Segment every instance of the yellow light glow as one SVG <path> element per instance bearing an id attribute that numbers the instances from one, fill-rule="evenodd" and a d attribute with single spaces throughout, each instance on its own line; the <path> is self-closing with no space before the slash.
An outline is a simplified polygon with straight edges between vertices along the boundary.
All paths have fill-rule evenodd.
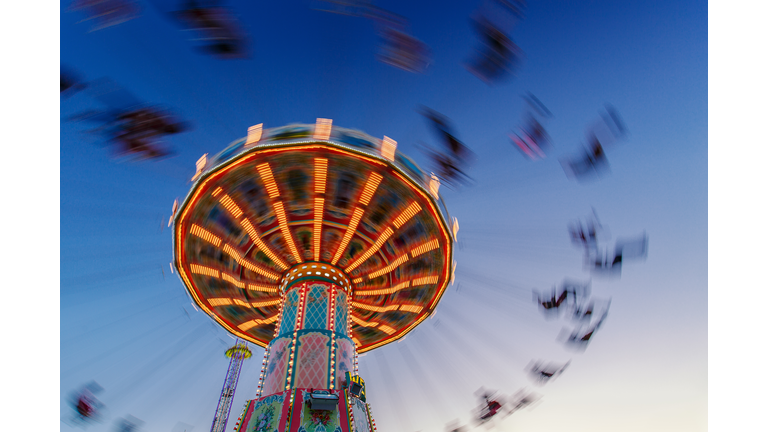
<path id="1" fill-rule="evenodd" d="M 429 189 L 431 194 L 437 199 L 439 197 L 438 193 L 440 185 L 440 181 L 438 177 L 433 173 L 432 172 L 429 185 Z"/>
<path id="2" fill-rule="evenodd" d="M 282 201 L 276 201 L 273 205 L 283 236 L 284 240 L 288 246 L 295 258 L 298 263 L 304 262 L 303 261 L 296 247 L 293 239 L 292 234 L 288 226 L 285 212 Z"/>
<path id="3" fill-rule="evenodd" d="M 278 292 L 278 287 L 276 286 L 261 285 L 255 284 L 248 284 L 247 288 L 252 291 L 274 293 Z"/>
<path id="4" fill-rule="evenodd" d="M 371 172 L 365 185 L 363 191 L 359 200 L 360 204 L 367 206 L 380 183 L 383 178 L 381 175 L 375 172 Z"/>
<path id="5" fill-rule="evenodd" d="M 218 306 L 231 305 L 232 303 L 232 299 L 228 298 L 211 298 L 207 300 L 211 306 Z"/>
<path id="6" fill-rule="evenodd" d="M 399 228 L 403 225 L 415 215 L 422 209 L 420 205 L 414 201 L 394 220 L 393 224 L 398 228 Z"/>
<path id="7" fill-rule="evenodd" d="M 275 280 L 279 278 L 279 275 L 275 273 L 257 266 L 256 264 L 245 258 L 236 250 L 228 244 L 224 244 L 223 251 L 232 257 L 242 266 L 256 273 L 266 277 L 270 279 Z M 244 285 L 239 287 L 244 288 Z"/>
<path id="8" fill-rule="evenodd" d="M 411 256 L 415 258 L 416 257 L 422 254 L 438 248 L 439 247 L 439 243 L 437 239 L 433 239 L 433 240 L 419 246 L 411 250 Z"/>
<path id="9" fill-rule="evenodd" d="M 378 289 L 366 290 L 360 289 L 356 290 L 355 295 L 358 296 L 386 295 L 388 295 L 398 291 L 410 287 L 410 281 L 405 281 L 393 287 L 382 289 Z"/>
<path id="10" fill-rule="evenodd" d="M 385 312 L 394 310 L 398 310 L 399 305 L 378 306 L 362 303 L 351 301 L 350 305 L 357 308 L 377 312 Z"/>
<path id="11" fill-rule="evenodd" d="M 390 272 L 397 267 L 408 260 L 408 255 L 404 254 L 382 269 L 371 273 L 367 276 L 369 280 Z"/>
<path id="12" fill-rule="evenodd" d="M 363 320 L 359 318 L 353 314 L 349 314 L 352 321 L 359 325 L 363 327 L 375 327 L 379 325 L 379 323 L 377 322 L 368 322 Z"/>
<path id="13" fill-rule="evenodd" d="M 383 157 L 393 162 L 395 158 L 395 153 L 397 146 L 397 142 L 394 140 L 386 136 L 385 135 L 381 143 L 381 153 Z"/>
<path id="14" fill-rule="evenodd" d="M 275 198 L 280 195 L 278 187 L 274 179 L 272 171 L 270 167 L 269 163 L 264 163 L 257 166 L 257 169 L 266 188 L 270 198 Z"/>
<path id="15" fill-rule="evenodd" d="M 212 196 L 214 197 L 216 197 L 223 191 L 222 187 L 218 187 L 212 192 Z"/>
<path id="16" fill-rule="evenodd" d="M 282 301 L 279 299 L 272 299 L 274 300 L 270 300 L 258 302 L 253 302 L 249 304 L 253 307 L 261 307 L 275 305 L 280 303 Z"/>
<path id="17" fill-rule="evenodd" d="M 324 158 L 315 158 L 315 193 L 320 194 L 324 194 L 325 192 L 327 176 L 328 160 Z"/>
<path id="18" fill-rule="evenodd" d="M 289 267 L 288 265 L 278 258 L 276 254 L 272 252 L 262 240 L 253 226 L 248 219 L 244 218 L 240 222 L 258 249 L 265 253 L 265 254 L 283 270 Z"/>
<path id="19" fill-rule="evenodd" d="M 415 279 L 412 282 L 412 286 L 418 286 L 428 284 L 432 284 L 437 283 L 439 277 L 437 275 L 433 276 L 429 276 Z"/>
<path id="20" fill-rule="evenodd" d="M 363 277 L 360 277 L 355 279 L 354 278 L 353 283 L 357 284 L 363 281 Z"/>
<path id="21" fill-rule="evenodd" d="M 390 227 L 387 227 L 383 233 L 379 237 L 373 245 L 365 252 L 358 259 L 345 269 L 345 272 L 349 273 L 356 268 L 365 261 L 383 246 L 383 245 L 387 240 L 394 232 Z"/>
<path id="22" fill-rule="evenodd" d="M 276 314 L 268 318 L 262 319 L 256 319 L 244 322 L 237 327 L 243 331 L 246 331 L 255 326 L 265 324 L 269 324 L 273 322 L 278 318 L 277 314 Z"/>
<path id="23" fill-rule="evenodd" d="M 389 335 L 393 334 L 396 330 L 393 328 L 386 325 L 381 325 L 377 328 L 380 330 L 388 334 Z"/>
<path id="24" fill-rule="evenodd" d="M 213 244 L 218 247 L 221 243 L 221 239 L 203 228 L 195 224 L 190 227 L 190 233 L 207 241 Z"/>
<path id="25" fill-rule="evenodd" d="M 258 124 L 248 128 L 248 132 L 245 147 L 248 147 L 256 144 L 260 141 L 263 131 L 263 123 Z"/>
<path id="26" fill-rule="evenodd" d="M 332 119 L 317 118 L 316 123 L 314 135 L 314 139 L 325 140 L 329 139 L 332 127 Z"/>
<path id="27" fill-rule="evenodd" d="M 323 198 L 315 198 L 314 212 L 315 216 L 314 223 L 314 261 L 320 261 L 321 245 L 321 239 L 323 218 L 324 200 Z"/>
<path id="28" fill-rule="evenodd" d="M 226 273 L 222 272 L 221 274 L 221 278 L 226 281 L 227 281 L 240 288 L 245 288 L 246 284 L 243 282 L 237 280 L 237 279 L 230 275 Z"/>
<path id="29" fill-rule="evenodd" d="M 202 173 L 207 163 L 207 153 L 203 155 L 198 160 L 196 163 L 196 172 L 194 176 L 192 177 L 192 181 L 195 181 Z"/>
<path id="30" fill-rule="evenodd" d="M 242 300 L 238 299 L 232 299 L 233 303 L 233 304 L 246 307 L 247 307 L 251 306 L 246 302 Z"/>
<path id="31" fill-rule="evenodd" d="M 219 271 L 215 269 L 200 265 L 194 264 L 190 264 L 190 268 L 192 273 L 201 274 L 219 278 Z"/>
<path id="32" fill-rule="evenodd" d="M 399 309 L 401 311 L 416 313 L 419 313 L 423 308 L 423 306 L 413 305 L 401 305 Z"/>
<path id="33" fill-rule="evenodd" d="M 220 201 L 228 211 L 232 214 L 235 219 L 239 218 L 243 213 L 242 211 L 230 197 L 226 193 L 220 199 Z"/>
<path id="34" fill-rule="evenodd" d="M 335 265 L 343 253 L 352 237 L 362 216 L 364 212 L 362 208 L 356 207 L 351 218 L 348 226 L 344 236 L 335 254 L 331 264 Z"/>

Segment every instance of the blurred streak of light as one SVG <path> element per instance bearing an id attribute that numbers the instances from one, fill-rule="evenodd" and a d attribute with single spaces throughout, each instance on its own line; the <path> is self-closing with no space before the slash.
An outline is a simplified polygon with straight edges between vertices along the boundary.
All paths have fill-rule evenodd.
<path id="1" fill-rule="evenodd" d="M 383 382 L 388 383 L 385 389 L 388 394 L 388 401 L 393 411 L 397 413 L 397 418 L 400 424 L 400 429 L 403 431 L 408 431 L 413 430 L 411 424 L 410 417 L 405 406 L 402 405 L 402 397 L 391 371 L 382 351 L 380 349 L 373 352 L 379 366 L 379 370 L 384 379 Z"/>
<path id="2" fill-rule="evenodd" d="M 161 331 L 166 329 L 166 333 L 175 332 L 188 324 L 185 322 L 176 327 L 169 329 L 166 326 L 183 316 L 179 316 L 159 325 L 154 327 L 150 330 L 135 337 L 127 341 L 121 340 L 117 346 L 95 356 L 89 359 L 79 363 L 75 366 L 65 371 L 60 372 L 62 376 L 65 376 L 81 370 L 87 366 L 102 361 L 112 355 L 118 354 L 123 350 L 129 347 L 135 342 L 144 341 L 147 336 Z M 89 368 L 88 372 L 94 374 L 98 373 L 95 369 Z M 82 352 L 78 352 L 78 354 L 82 354 Z"/>
<path id="3" fill-rule="evenodd" d="M 408 366 L 411 373 L 419 385 L 417 386 L 426 400 L 428 400 L 438 418 L 446 418 L 446 414 L 445 410 L 447 406 L 443 400 L 439 396 L 439 392 L 434 391 L 437 387 L 432 384 L 417 360 L 408 348 L 407 344 L 402 343 L 397 345 L 398 349 Z M 426 389 L 432 389 L 432 395 Z"/>

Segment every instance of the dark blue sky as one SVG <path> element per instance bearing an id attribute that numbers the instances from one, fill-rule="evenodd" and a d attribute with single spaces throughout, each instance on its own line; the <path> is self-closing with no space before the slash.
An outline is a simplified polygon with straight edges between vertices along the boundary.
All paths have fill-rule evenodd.
<path id="1" fill-rule="evenodd" d="M 108 77 L 145 102 L 166 106 L 192 125 L 192 130 L 166 139 L 179 154 L 162 162 L 118 163 L 81 122 L 60 122 L 61 360 L 61 411 L 67 417 L 66 395 L 93 378 L 104 387 L 105 423 L 90 430 L 111 430 L 115 419 L 131 414 L 143 420 L 147 431 L 170 431 L 179 421 L 207 431 L 228 364 L 223 352 L 233 340 L 192 307 L 176 275 L 170 275 L 171 237 L 166 225 L 173 200 L 187 193 L 196 160 L 204 153 L 215 154 L 259 122 L 270 128 L 294 122 L 311 123 L 318 117 L 332 118 L 335 124 L 397 139 L 400 149 L 425 165 L 416 143 L 438 144 L 416 109 L 422 103 L 450 117 L 460 138 L 476 153 L 472 185 L 455 191 L 442 188 L 450 212 L 460 220 L 457 283 L 446 294 L 434 320 L 428 320 L 404 340 L 361 357 L 361 370 L 379 430 L 441 431 L 451 419 L 467 420 L 476 401 L 472 393 L 482 385 L 508 394 L 532 385 L 522 370 L 532 358 L 573 363 L 558 380 L 536 390 L 544 397 L 538 408 L 517 413 L 499 425 L 500 430 L 681 431 L 703 430 L 707 413 L 707 113 L 707 3 L 699 1 L 656 2 L 648 1 L 531 1 L 524 19 L 511 34 L 526 56 L 517 77 L 488 87 L 462 66 L 479 44 L 468 19 L 480 2 L 392 1 L 378 5 L 410 19 L 412 33 L 430 47 L 434 61 L 424 75 L 411 74 L 376 61 L 377 34 L 368 20 L 313 11 L 307 2 L 230 2 L 250 41 L 248 60 L 219 60 L 196 52 L 184 33 L 160 12 L 172 9 L 171 0 L 140 1 L 141 17 L 91 34 L 80 13 L 61 11 L 60 60 L 87 80 Z M 611 316 L 584 354 L 567 351 L 556 339 L 566 321 L 546 321 L 530 300 L 530 289 L 547 289 L 568 277 L 587 280 L 579 251 L 569 243 L 567 222 L 588 214 L 593 206 L 610 232 L 608 243 L 646 231 L 651 239 L 648 260 L 626 264 L 621 279 L 593 279 L 593 297 L 612 298 Z M 569 182 L 556 159 L 576 154 L 583 145 L 585 128 L 608 101 L 619 110 L 631 135 L 606 152 L 612 171 L 596 182 Z M 506 137 L 520 121 L 523 103 L 519 96 L 530 90 L 555 114 L 547 126 L 554 145 L 550 156 L 539 162 L 526 161 Z M 245 365 L 231 419 L 255 393 L 260 363 L 255 360 Z M 84 92 L 61 100 L 61 119 L 100 106 Z M 411 351 L 418 365 L 410 363 L 401 346 Z"/>

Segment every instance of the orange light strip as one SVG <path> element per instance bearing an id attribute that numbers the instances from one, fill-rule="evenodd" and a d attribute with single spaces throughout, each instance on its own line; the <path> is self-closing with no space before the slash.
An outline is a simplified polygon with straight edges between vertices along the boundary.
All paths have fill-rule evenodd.
<path id="1" fill-rule="evenodd" d="M 377 277 L 384 274 L 388 273 L 400 265 L 408 260 L 408 254 L 406 253 L 395 260 L 387 266 L 375 272 L 371 273 L 367 276 L 369 280 Z"/>
<path id="2" fill-rule="evenodd" d="M 246 147 L 254 145 L 259 142 L 262 136 L 263 130 L 263 123 L 262 123 L 249 127 L 248 130 L 247 139 L 245 145 Z"/>
<path id="3" fill-rule="evenodd" d="M 230 197 L 226 193 L 220 199 L 220 201 L 228 211 L 232 214 L 235 219 L 239 218 L 243 213 L 242 211 Z"/>
<path id="4" fill-rule="evenodd" d="M 410 287 L 410 281 L 405 281 L 393 287 L 383 289 L 363 290 L 359 289 L 355 291 L 355 295 L 358 296 L 387 295 L 398 291 Z"/>
<path id="5" fill-rule="evenodd" d="M 210 276 L 218 278 L 219 276 L 219 271 L 215 269 L 200 265 L 194 264 L 190 264 L 190 268 L 192 273 L 201 274 Z"/>
<path id="6" fill-rule="evenodd" d="M 393 224 L 398 228 L 399 228 L 403 225 L 415 215 L 422 209 L 418 203 L 414 201 L 394 220 Z"/>
<path id="7" fill-rule="evenodd" d="M 290 230 L 288 226 L 285 212 L 282 201 L 276 201 L 273 205 L 276 215 L 278 219 L 279 225 L 285 241 L 298 263 L 304 262 L 303 261 L 296 247 Z"/>
<path id="8" fill-rule="evenodd" d="M 275 273 L 257 266 L 256 264 L 245 258 L 236 250 L 229 245 L 230 244 L 225 244 L 222 251 L 231 256 L 242 266 L 256 273 L 266 277 L 270 279 L 275 280 L 280 276 Z M 241 286 L 240 288 L 245 288 L 245 286 Z"/>
<path id="9" fill-rule="evenodd" d="M 350 317 L 352 321 L 359 325 L 363 327 L 375 327 L 379 325 L 379 323 L 377 322 L 367 322 L 355 316 L 354 314 L 350 314 Z"/>
<path id="10" fill-rule="evenodd" d="M 283 270 L 288 269 L 288 265 L 278 258 L 276 254 L 271 251 L 267 246 L 261 239 L 257 232 L 249 220 L 244 218 L 244 219 L 240 221 L 241 224 L 249 235 L 256 246 L 270 258 L 274 262 Z"/>
<path id="11" fill-rule="evenodd" d="M 377 328 L 380 330 L 388 334 L 389 335 L 393 334 L 396 330 L 393 328 L 386 325 L 381 325 Z"/>
<path id="12" fill-rule="evenodd" d="M 247 289 L 254 291 L 263 292 L 274 293 L 278 292 L 278 287 L 274 286 L 269 286 L 253 284 L 247 284 Z"/>
<path id="13" fill-rule="evenodd" d="M 411 250 L 410 254 L 414 258 L 422 254 L 433 250 L 439 248 L 439 242 L 436 238 Z"/>
<path id="14" fill-rule="evenodd" d="M 367 206 L 380 183 L 383 178 L 381 175 L 375 172 L 371 172 L 365 185 L 359 201 L 363 205 Z"/>
<path id="15" fill-rule="evenodd" d="M 222 187 L 218 187 L 212 192 L 212 196 L 216 197 L 223 191 Z"/>
<path id="16" fill-rule="evenodd" d="M 431 276 L 414 279 L 412 282 L 412 286 L 418 286 L 428 284 L 433 284 L 438 282 L 439 276 L 435 275 Z"/>
<path id="17" fill-rule="evenodd" d="M 328 160 L 324 158 L 315 158 L 315 193 L 320 194 L 324 194 L 325 192 L 327 176 Z"/>
<path id="18" fill-rule="evenodd" d="M 351 301 L 349 304 L 357 308 L 377 312 L 385 312 L 394 310 L 398 310 L 399 305 L 391 305 L 382 307 L 368 304 Z"/>
<path id="19" fill-rule="evenodd" d="M 249 307 L 250 305 L 246 302 L 242 300 L 238 299 L 232 299 L 233 304 L 245 307 Z"/>
<path id="20" fill-rule="evenodd" d="M 262 319 L 256 319 L 245 322 L 237 326 L 237 327 L 243 331 L 246 331 L 255 326 L 265 324 L 270 324 L 278 319 L 278 313 L 268 318 Z"/>
<path id="21" fill-rule="evenodd" d="M 398 310 L 407 312 L 418 313 L 423 309 L 423 306 L 413 305 L 401 305 L 399 309 Z"/>
<path id="22" fill-rule="evenodd" d="M 222 272 L 221 274 L 221 278 L 226 281 L 227 281 L 240 288 L 245 288 L 246 284 L 243 282 L 237 280 L 237 279 L 230 275 L 226 273 Z"/>
<path id="23" fill-rule="evenodd" d="M 397 142 L 394 140 L 386 136 L 385 135 L 381 143 L 381 153 L 383 157 L 393 162 L 395 158 L 395 153 L 397 146 Z"/>
<path id="24" fill-rule="evenodd" d="M 345 269 L 345 272 L 349 273 L 356 268 L 365 261 L 376 252 L 377 252 L 386 241 L 394 232 L 390 227 L 387 227 L 385 231 L 379 237 L 376 241 L 367 251 L 362 254 L 363 255 Z"/>
<path id="25" fill-rule="evenodd" d="M 359 277 L 359 278 L 353 280 L 353 283 L 357 284 L 363 281 L 363 277 Z"/>
<path id="26" fill-rule="evenodd" d="M 316 118 L 316 124 L 314 134 L 314 139 L 327 140 L 330 136 L 332 125 L 332 119 Z"/>
<path id="27" fill-rule="evenodd" d="M 273 299 L 275 300 L 271 300 L 259 302 L 253 302 L 249 304 L 253 307 L 261 307 L 275 305 L 280 303 L 282 299 Z"/>
<path id="28" fill-rule="evenodd" d="M 339 246 L 331 263 L 333 265 L 335 265 L 339 259 L 346 248 L 353 235 L 356 230 L 358 224 L 361 219 L 364 212 L 362 208 L 356 207 L 354 211 L 351 219 L 344 236 Z"/>
<path id="29" fill-rule="evenodd" d="M 213 244 L 218 247 L 221 243 L 221 239 L 208 231 L 197 225 L 193 224 L 190 229 L 190 233 L 203 239 Z"/>
<path id="30" fill-rule="evenodd" d="M 320 261 L 322 226 L 323 220 L 324 198 L 315 198 L 314 212 L 315 216 L 314 223 L 314 233 L 313 231 L 314 239 L 314 261 Z"/>
<path id="31" fill-rule="evenodd" d="M 211 306 L 218 306 L 231 305 L 232 303 L 232 299 L 228 298 L 211 298 L 207 300 Z"/>
<path id="32" fill-rule="evenodd" d="M 270 167 L 269 163 L 264 163 L 257 166 L 257 169 L 266 188 L 268 192 L 270 198 L 275 198 L 280 195 L 278 187 L 274 179 L 272 171 Z"/>

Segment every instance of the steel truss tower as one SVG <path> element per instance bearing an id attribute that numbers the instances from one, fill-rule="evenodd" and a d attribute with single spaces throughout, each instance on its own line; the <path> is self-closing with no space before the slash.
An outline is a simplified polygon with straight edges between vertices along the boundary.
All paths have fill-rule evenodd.
<path id="1" fill-rule="evenodd" d="M 229 366 L 212 425 L 211 432 L 222 432 L 225 430 L 241 369 L 244 360 L 251 357 L 252 353 L 248 348 L 246 342 L 237 339 L 235 345 L 230 348 L 226 351 L 226 356 L 231 358 Z"/>

